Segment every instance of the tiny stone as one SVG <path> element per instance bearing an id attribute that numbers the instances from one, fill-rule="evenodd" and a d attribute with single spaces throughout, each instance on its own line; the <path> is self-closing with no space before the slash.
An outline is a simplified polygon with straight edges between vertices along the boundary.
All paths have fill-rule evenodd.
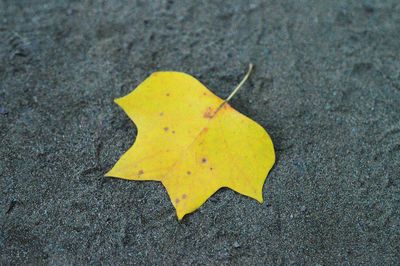
<path id="1" fill-rule="evenodd" d="M 2 107 L 0 107 L 0 114 L 3 115 L 8 114 L 8 110 L 6 108 Z"/>
<path id="2" fill-rule="evenodd" d="M 305 206 L 301 206 L 300 209 L 301 212 L 305 212 L 307 210 Z"/>
<path id="3" fill-rule="evenodd" d="M 239 248 L 240 246 L 239 242 L 237 241 L 236 240 L 233 244 L 234 248 Z"/>

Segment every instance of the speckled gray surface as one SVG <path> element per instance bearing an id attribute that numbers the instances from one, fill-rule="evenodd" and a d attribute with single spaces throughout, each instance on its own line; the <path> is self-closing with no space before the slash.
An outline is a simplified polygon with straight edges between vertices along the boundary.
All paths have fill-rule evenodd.
<path id="1" fill-rule="evenodd" d="M 400 264 L 400 1 L 136 1 L 44 1 L 0 0 L 0 264 L 44 263 L 49 264 L 222 264 Z M 134 140 L 136 128 L 112 99 L 126 94 L 153 72 L 159 70 L 175 70 L 190 73 L 221 97 L 225 97 L 242 77 L 250 61 L 257 66 L 249 81 L 231 103 L 235 108 L 256 120 L 268 130 L 276 146 L 277 162 L 265 184 L 263 192 L 266 203 L 262 204 L 226 189 L 218 192 L 197 211 L 179 223 L 164 188 L 157 182 L 132 182 L 102 177 Z"/>

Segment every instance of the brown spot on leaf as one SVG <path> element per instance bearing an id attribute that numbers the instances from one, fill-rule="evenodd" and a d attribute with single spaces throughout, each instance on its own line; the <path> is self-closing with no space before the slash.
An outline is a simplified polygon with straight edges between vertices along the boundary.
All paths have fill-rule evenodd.
<path id="1" fill-rule="evenodd" d="M 177 198 L 175 200 L 176 205 L 177 204 L 181 201 Z"/>
<path id="2" fill-rule="evenodd" d="M 175 131 L 173 129 L 172 134 L 175 134 Z"/>
<path id="3" fill-rule="evenodd" d="M 169 95 L 170 97 L 170 93 L 166 93 L 167 98 Z"/>
<path id="4" fill-rule="evenodd" d="M 187 197 L 186 193 L 185 195 L 184 193 L 182 196 L 182 199 L 186 199 Z"/>
<path id="5" fill-rule="evenodd" d="M 139 170 L 138 173 L 138 175 L 143 175 L 144 173 L 144 171 L 143 170 Z"/>
<path id="6" fill-rule="evenodd" d="M 213 169 L 211 166 L 210 168 L 211 172 Z"/>
<path id="7" fill-rule="evenodd" d="M 191 171 L 187 171 L 187 175 L 191 175 Z"/>
<path id="8" fill-rule="evenodd" d="M 207 159 L 206 158 L 202 158 L 201 162 L 204 163 L 208 162 L 207 161 Z"/>
<path id="9" fill-rule="evenodd" d="M 212 111 L 211 107 L 208 107 L 206 111 L 204 112 L 203 117 L 209 119 L 211 119 L 213 116 L 213 109 Z"/>
<path id="10" fill-rule="evenodd" d="M 160 112 L 159 115 L 162 116 L 165 114 L 162 112 Z"/>
<path id="11" fill-rule="evenodd" d="M 170 129 L 168 127 L 164 127 L 164 131 L 166 132 Z"/>

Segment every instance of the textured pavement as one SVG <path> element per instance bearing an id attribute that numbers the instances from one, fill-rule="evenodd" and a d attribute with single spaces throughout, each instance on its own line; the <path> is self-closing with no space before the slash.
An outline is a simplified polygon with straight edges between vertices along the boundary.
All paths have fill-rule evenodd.
<path id="1" fill-rule="evenodd" d="M 400 1 L 144 1 L 46 1 L 0 0 L 0 265 L 43 264 L 168 264 L 351 265 L 399 265 L 400 258 Z M 255 65 L 255 71 L 242 89 L 231 101 L 232 106 L 264 126 L 270 134 L 276 149 L 277 161 L 264 186 L 264 205 L 225 188 L 220 190 L 197 211 L 179 223 L 164 187 L 158 182 L 132 182 L 102 177 L 132 144 L 136 133 L 136 127 L 112 100 L 128 93 L 154 71 L 163 70 L 184 71 L 196 77 L 220 97 L 226 97 L 243 76 L 250 61 Z"/>

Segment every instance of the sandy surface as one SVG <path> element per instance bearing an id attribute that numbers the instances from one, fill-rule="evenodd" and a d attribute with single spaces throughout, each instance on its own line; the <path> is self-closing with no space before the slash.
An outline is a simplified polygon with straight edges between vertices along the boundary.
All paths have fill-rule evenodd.
<path id="1" fill-rule="evenodd" d="M 136 1 L 44 1 L 0 0 L 0 264 L 44 263 L 49 264 L 143 264 L 222 264 L 400 264 L 400 1 L 226 1 L 224 5 L 215 1 Z M 155 70 L 175 70 L 190 73 L 221 97 L 226 97 L 242 77 L 250 61 L 257 66 L 248 83 L 231 102 L 232 106 L 257 121 L 268 130 L 276 146 L 277 162 L 263 188 L 265 203 L 261 205 L 228 189 L 220 190 L 196 212 L 179 223 L 164 188 L 158 182 L 132 182 L 102 177 L 134 141 L 136 128 L 112 99 L 125 95 Z"/>

